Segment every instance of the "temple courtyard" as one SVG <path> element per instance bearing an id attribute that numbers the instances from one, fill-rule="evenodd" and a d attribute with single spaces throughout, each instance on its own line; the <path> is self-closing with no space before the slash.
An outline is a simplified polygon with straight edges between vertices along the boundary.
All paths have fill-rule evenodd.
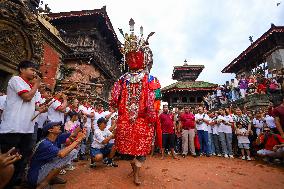
<path id="1" fill-rule="evenodd" d="M 105 189 L 128 189 L 132 188 L 155 189 L 188 188 L 193 189 L 197 188 L 202 189 L 228 189 L 226 188 L 235 189 L 241 188 L 244 189 L 283 189 L 284 183 L 284 168 L 278 165 L 277 166 L 264 163 L 263 161 L 250 161 L 250 162 L 238 159 L 229 159 L 214 157 L 209 158 L 205 157 L 194 158 L 192 157 L 181 158 L 177 160 L 167 157 L 162 161 L 159 156 L 149 157 L 148 158 L 142 170 L 141 175 L 142 184 L 138 187 L 133 184 L 132 177 L 127 176 L 131 171 L 130 164 L 126 161 L 117 161 L 119 168 L 107 167 L 102 164 L 98 164 L 97 168 L 93 169 L 89 168 L 89 161 L 81 161 L 75 164 L 77 168 L 73 171 L 68 171 L 66 175 L 62 176 L 68 180 L 67 185 L 56 185 L 55 189 L 84 189 L 88 188 Z"/>

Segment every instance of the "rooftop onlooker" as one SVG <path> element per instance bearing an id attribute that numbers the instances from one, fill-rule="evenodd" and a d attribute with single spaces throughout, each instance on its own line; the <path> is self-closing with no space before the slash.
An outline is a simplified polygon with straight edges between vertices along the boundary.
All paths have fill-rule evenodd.
<path id="1" fill-rule="evenodd" d="M 246 78 L 245 79 L 245 75 L 242 75 L 240 80 L 239 81 L 239 87 L 242 99 L 243 97 L 244 99 L 247 93 L 248 83 L 248 82 Z"/>

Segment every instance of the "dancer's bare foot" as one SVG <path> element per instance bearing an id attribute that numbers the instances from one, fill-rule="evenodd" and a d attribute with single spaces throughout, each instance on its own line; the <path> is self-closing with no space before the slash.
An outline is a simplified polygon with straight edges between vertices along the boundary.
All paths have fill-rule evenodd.
<path id="1" fill-rule="evenodd" d="M 137 186 L 141 185 L 141 182 L 139 178 L 139 174 L 140 168 L 136 166 L 134 166 L 134 182 Z"/>
<path id="2" fill-rule="evenodd" d="M 164 160 L 164 156 L 163 156 L 159 159 Z"/>
<path id="3" fill-rule="evenodd" d="M 132 172 L 128 174 L 128 177 L 130 177 L 134 176 L 134 173 L 135 169 L 134 171 L 135 167 L 135 163 L 133 162 L 130 163 L 132 170 Z"/>
<path id="4" fill-rule="evenodd" d="M 142 184 L 142 182 L 140 181 L 138 176 L 135 176 L 134 179 L 134 183 L 138 186 Z"/>

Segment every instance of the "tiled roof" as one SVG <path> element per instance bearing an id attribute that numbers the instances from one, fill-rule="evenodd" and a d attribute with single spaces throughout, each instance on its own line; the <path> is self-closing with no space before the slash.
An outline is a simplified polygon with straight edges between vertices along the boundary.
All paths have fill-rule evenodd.
<path id="1" fill-rule="evenodd" d="M 162 92 L 165 92 L 179 90 L 179 91 L 182 90 L 194 91 L 199 90 L 214 90 L 219 85 L 211 83 L 202 81 L 179 81 L 177 82 L 172 84 L 163 88 L 162 87 Z"/>
<path id="2" fill-rule="evenodd" d="M 279 45 L 281 45 L 277 43 L 281 43 L 283 46 L 283 42 L 284 26 L 278 26 L 272 25 L 270 29 L 254 42 L 244 51 L 228 65 L 222 70 L 222 73 L 233 73 L 237 72 L 236 68 L 237 64 L 241 66 L 246 64 L 243 63 L 246 62 L 251 65 L 255 63 L 255 64 L 259 64 L 255 66 L 257 66 L 262 63 L 264 63 L 261 61 L 257 62 L 253 62 L 251 61 L 253 58 L 256 59 L 259 57 L 262 59 L 265 55 L 266 53 L 271 51 L 275 46 Z M 280 33 L 282 37 L 278 36 L 276 38 L 272 36 L 278 33 Z M 274 41 L 277 40 L 277 42 Z"/>

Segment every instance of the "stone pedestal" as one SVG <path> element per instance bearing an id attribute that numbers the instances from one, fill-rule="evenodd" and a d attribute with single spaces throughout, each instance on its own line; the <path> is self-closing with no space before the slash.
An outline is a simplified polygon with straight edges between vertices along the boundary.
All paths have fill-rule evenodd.
<path id="1" fill-rule="evenodd" d="M 242 110 L 245 106 L 247 110 L 254 111 L 254 112 L 261 109 L 264 110 L 266 110 L 270 104 L 271 103 L 272 103 L 276 106 L 280 104 L 282 101 L 282 95 L 280 94 L 267 95 L 265 94 L 252 94 L 254 95 L 250 95 L 243 99 L 240 99 L 228 104 L 222 105 L 222 108 L 230 107 L 231 104 L 233 108 L 240 107 Z M 218 110 L 220 107 L 216 108 L 212 109 L 214 110 Z"/>
<path id="2" fill-rule="evenodd" d="M 257 94 L 253 95 L 247 96 L 245 100 L 244 101 L 244 106 L 246 106 L 248 110 L 257 111 L 255 110 L 262 109 L 267 109 L 270 103 L 269 98 L 269 96 L 265 94 Z"/>

